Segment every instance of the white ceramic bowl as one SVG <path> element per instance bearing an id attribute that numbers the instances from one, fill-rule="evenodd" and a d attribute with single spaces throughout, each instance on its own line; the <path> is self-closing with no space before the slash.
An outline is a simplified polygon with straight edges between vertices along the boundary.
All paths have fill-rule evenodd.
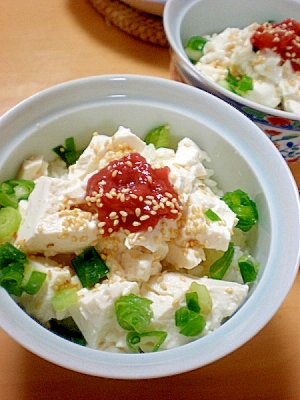
<path id="1" fill-rule="evenodd" d="M 294 0 L 184 0 L 168 0 L 165 7 L 163 16 L 165 32 L 171 48 L 172 67 L 171 72 L 172 78 L 210 92 L 228 102 L 241 111 L 259 126 L 277 147 L 286 161 L 290 163 L 300 161 L 300 115 L 297 115 L 263 106 L 241 97 L 223 88 L 208 78 L 193 65 L 185 54 L 184 46 L 190 37 L 221 32 L 228 27 L 244 28 L 254 22 L 261 23 L 270 20 L 280 21 L 291 17 L 300 22 L 300 0 Z"/>
<path id="2" fill-rule="evenodd" d="M 299 261 L 299 213 L 297 189 L 289 169 L 279 153 L 257 126 L 232 107 L 212 95 L 183 84 L 157 78 L 130 75 L 126 76 L 113 76 L 91 77 L 65 83 L 36 94 L 13 108 L 0 119 L 1 142 L 0 159 L 0 181 L 14 176 L 24 158 L 34 154 L 44 154 L 48 159 L 53 157 L 51 149 L 71 135 L 80 146 L 86 145 L 92 132 L 113 134 L 119 125 L 129 126 L 136 134 L 143 136 L 148 129 L 163 123 L 169 123 L 175 138 L 188 136 L 209 153 L 219 186 L 226 190 L 243 189 L 257 202 L 260 220 L 250 242 L 253 255 L 261 262 L 259 277 L 246 302 L 229 320 L 214 332 L 205 337 L 178 348 L 150 354 L 123 354 L 98 351 L 66 341 L 47 330 L 22 311 L 4 289 L 0 287 L 0 327 L 24 347 L 43 358 L 64 367 L 84 373 L 103 377 L 131 379 L 161 377 L 188 371 L 208 364 L 230 353 L 253 337 L 270 320 L 285 298 L 295 278 Z"/>

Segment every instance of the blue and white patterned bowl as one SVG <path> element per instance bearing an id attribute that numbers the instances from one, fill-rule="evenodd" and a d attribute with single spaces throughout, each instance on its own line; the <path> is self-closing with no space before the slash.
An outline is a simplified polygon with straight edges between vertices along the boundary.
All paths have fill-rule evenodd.
<path id="1" fill-rule="evenodd" d="M 184 0 L 168 0 L 164 10 L 164 26 L 171 50 L 171 78 L 186 83 L 211 93 L 231 104 L 248 117 L 266 133 L 288 163 L 300 162 L 300 115 L 294 114 L 260 105 L 239 96 L 221 87 L 201 73 L 190 61 L 184 52 L 184 45 L 191 36 L 210 34 L 223 31 L 227 27 L 237 27 L 242 28 L 254 22 L 261 23 L 268 20 L 280 21 L 290 17 L 300 21 L 300 0 L 264 0 L 263 4 L 260 0 Z"/>

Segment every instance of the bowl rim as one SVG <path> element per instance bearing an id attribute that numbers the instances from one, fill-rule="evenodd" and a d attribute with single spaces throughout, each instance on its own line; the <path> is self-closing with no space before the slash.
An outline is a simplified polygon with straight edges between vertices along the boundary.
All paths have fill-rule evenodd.
<path id="1" fill-rule="evenodd" d="M 30 109 L 40 101 L 58 98 L 65 90 L 76 94 L 76 88 L 88 85 L 104 84 L 112 86 L 111 92 L 113 96 L 117 93 L 133 96 L 130 88 L 135 87 L 137 91 L 143 86 L 143 95 L 147 100 L 160 101 L 159 95 L 153 88 L 158 86 L 164 92 L 174 93 L 175 91 L 199 101 L 195 107 L 201 107 L 201 101 L 208 101 L 225 112 L 230 111 L 241 122 L 253 132 L 254 138 L 258 138 L 265 144 L 273 162 L 280 167 L 278 173 L 290 178 L 287 182 L 280 182 L 278 193 L 285 189 L 281 197 L 277 195 L 272 206 L 273 213 L 278 209 L 278 221 L 289 215 L 292 209 L 296 214 L 290 223 L 293 234 L 291 238 L 282 237 L 283 246 L 289 242 L 291 249 L 282 251 L 281 257 L 290 259 L 288 271 L 280 271 L 280 285 L 275 277 L 263 275 L 255 291 L 243 306 L 243 316 L 251 313 L 255 323 L 241 317 L 238 311 L 232 318 L 210 335 L 180 347 L 155 353 L 138 355 L 111 353 L 80 346 L 60 338 L 37 323 L 22 310 L 16 304 L 3 288 L 0 288 L 0 327 L 21 345 L 33 353 L 57 365 L 85 374 L 118 379 L 148 379 L 178 374 L 199 368 L 227 355 L 245 343 L 260 331 L 273 316 L 287 295 L 297 274 L 300 257 L 299 241 L 300 235 L 300 214 L 297 188 L 290 171 L 282 157 L 256 125 L 230 105 L 210 94 L 187 85 L 161 78 L 133 75 L 105 75 L 77 79 L 59 84 L 44 90 L 24 100 L 6 113 L 0 119 L 0 127 L 9 123 L 16 116 Z M 267 287 L 280 288 L 278 296 L 270 301 L 267 295 Z M 222 342 L 223 346 L 216 353 L 215 344 Z M 262 316 L 260 306 L 263 302 L 266 307 Z M 284 262 L 280 258 L 277 263 Z M 170 103 L 176 100 L 170 99 Z"/>
<path id="2" fill-rule="evenodd" d="M 217 84 L 206 76 L 206 75 L 200 72 L 188 58 L 184 50 L 183 44 L 180 35 L 180 28 L 175 31 L 176 27 L 180 27 L 187 11 L 193 8 L 198 3 L 205 0 L 186 0 L 184 3 L 180 0 L 170 0 L 166 2 L 163 13 L 163 24 L 166 35 L 171 48 L 171 58 L 174 59 L 173 53 L 180 61 L 175 60 L 175 68 L 179 69 L 180 75 L 182 68 L 188 72 L 195 79 L 204 81 L 208 89 L 202 89 L 205 90 L 210 90 L 215 94 L 219 94 L 225 100 L 231 100 L 240 105 L 260 111 L 268 115 L 291 120 L 300 121 L 300 115 L 281 110 L 270 108 L 242 97 L 228 90 Z M 284 0 L 282 1 L 290 2 L 290 0 Z"/>

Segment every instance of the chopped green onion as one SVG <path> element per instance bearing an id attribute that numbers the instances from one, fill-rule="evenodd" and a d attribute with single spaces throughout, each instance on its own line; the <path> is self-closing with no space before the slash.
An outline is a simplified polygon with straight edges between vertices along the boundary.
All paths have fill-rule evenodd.
<path id="1" fill-rule="evenodd" d="M 24 275 L 24 270 L 23 265 L 17 262 L 11 261 L 12 262 L 8 265 L 0 269 L 0 286 L 1 286 L 6 289 L 8 293 L 16 296 L 20 296 L 21 295 L 23 290 L 22 287 L 22 283 Z"/>
<path id="2" fill-rule="evenodd" d="M 145 140 L 146 144 L 153 144 L 156 148 L 167 147 L 169 146 L 170 136 L 170 126 L 168 125 L 163 125 L 155 128 L 148 132 L 146 136 L 145 135 Z"/>
<path id="3" fill-rule="evenodd" d="M 33 181 L 21 179 L 11 179 L 13 180 L 8 180 L 4 182 L 0 185 L 0 205 L 4 207 L 11 206 L 9 207 L 17 208 L 20 200 L 27 200 L 35 185 Z"/>
<path id="4" fill-rule="evenodd" d="M 255 258 L 250 255 L 246 254 L 245 254 L 239 258 L 238 261 L 239 268 L 243 279 L 244 283 L 251 282 L 252 282 L 256 279 L 257 273 L 259 267 L 259 263 Z"/>
<path id="5" fill-rule="evenodd" d="M 225 193 L 223 197 L 221 198 L 236 215 L 239 221 L 236 227 L 240 229 L 245 232 L 249 231 L 256 223 L 258 219 L 258 214 L 255 202 L 251 200 L 247 194 L 238 188 L 236 191 L 230 192 Z"/>
<path id="6" fill-rule="evenodd" d="M 205 317 L 197 312 L 190 310 L 185 306 L 184 306 L 175 311 L 175 325 L 181 328 L 180 333 L 185 336 L 196 336 L 200 334 L 203 330 L 206 324 L 206 320 Z"/>
<path id="7" fill-rule="evenodd" d="M 0 247 L 0 269 L 1 269 L 10 265 L 11 263 L 16 262 L 23 265 L 27 259 L 26 253 L 18 249 L 11 244 L 7 242 L 8 243 L 1 244 Z"/>
<path id="8" fill-rule="evenodd" d="M 188 57 L 191 61 L 195 63 L 200 59 L 203 54 L 203 49 L 208 40 L 203 37 L 199 36 L 194 36 L 189 39 L 189 40 L 185 47 L 185 51 Z"/>
<path id="9" fill-rule="evenodd" d="M 27 293 L 31 295 L 35 295 L 40 290 L 44 283 L 47 277 L 47 274 L 43 272 L 39 271 L 32 271 L 28 281 L 27 281 L 26 285 L 23 286 L 23 290 Z"/>
<path id="10" fill-rule="evenodd" d="M 152 301 L 146 298 L 140 297 L 133 294 L 130 294 L 125 296 L 121 296 L 115 303 L 115 307 L 117 320 L 119 324 L 123 329 L 128 330 L 133 330 L 139 333 L 141 333 L 146 329 L 150 322 L 153 315 L 153 313 L 150 307 Z"/>
<path id="11" fill-rule="evenodd" d="M 247 75 L 243 75 L 239 81 L 237 90 L 239 95 L 241 91 L 242 94 L 245 93 L 250 90 L 253 90 L 253 79 Z"/>
<path id="12" fill-rule="evenodd" d="M 207 209 L 205 212 L 205 216 L 210 220 L 213 222 L 221 221 L 221 218 L 211 209 Z"/>
<path id="13" fill-rule="evenodd" d="M 26 261 L 27 261 L 27 257 L 26 253 L 23 252 L 16 248 L 11 244 L 7 242 L 1 245 L 0 246 L 0 269 L 10 265 L 12 263 L 18 263 L 23 266 Z"/>
<path id="14" fill-rule="evenodd" d="M 18 210 L 12 207 L 5 207 L 0 209 L 0 240 L 6 240 L 10 239 L 13 235 L 13 234 L 17 232 L 20 225 L 22 219 L 21 215 Z"/>
<path id="15" fill-rule="evenodd" d="M 142 347 L 142 343 L 143 338 L 146 338 L 146 347 L 149 348 L 149 341 L 153 342 L 150 346 L 154 345 L 153 346 L 150 350 L 151 352 L 155 352 L 159 350 L 160 347 L 165 340 L 167 336 L 167 333 L 163 331 L 152 331 L 148 332 L 138 333 L 134 331 L 132 331 L 127 334 L 126 340 L 128 348 L 134 353 L 142 353 L 144 352 L 141 347 Z"/>
<path id="16" fill-rule="evenodd" d="M 175 325 L 179 327 L 183 327 L 188 323 L 190 314 L 189 311 L 190 311 L 187 306 L 183 306 L 176 310 L 175 315 Z"/>
<path id="17" fill-rule="evenodd" d="M 216 279 L 222 279 L 227 271 L 232 261 L 234 254 L 234 246 L 232 242 L 230 242 L 227 251 L 216 261 L 211 265 L 209 270 L 210 276 L 211 278 Z"/>
<path id="18" fill-rule="evenodd" d="M 167 336 L 167 332 L 163 331 L 152 331 L 148 332 L 143 332 L 141 335 L 142 339 L 143 337 L 152 338 L 157 338 L 157 341 L 152 350 L 152 352 L 156 352 L 160 347 L 165 340 Z"/>
<path id="19" fill-rule="evenodd" d="M 200 309 L 198 296 L 197 292 L 187 292 L 185 296 L 186 298 L 187 308 L 192 311 L 196 312 L 200 312 Z"/>
<path id="20" fill-rule="evenodd" d="M 206 324 L 206 320 L 204 316 L 200 314 L 195 313 L 195 315 L 192 315 L 188 323 L 181 329 L 180 333 L 185 336 L 196 336 L 202 333 L 203 329 L 204 329 Z M 191 310 L 190 313 L 194 313 Z"/>
<path id="21" fill-rule="evenodd" d="M 27 257 L 25 253 L 17 249 L 10 243 L 6 242 L 0 246 L 0 285 L 6 289 L 8 293 L 16 296 L 20 296 L 23 290 L 22 288 L 22 284 L 24 276 L 24 265 L 27 259 Z"/>
<path id="22" fill-rule="evenodd" d="M 35 294 L 39 291 L 47 277 L 47 274 L 39 271 L 32 271 L 30 265 L 27 261 L 27 255 L 13 246 L 13 245 L 8 242 L 0 245 L 0 286 L 4 287 L 10 294 L 20 297 L 23 291 L 31 295 Z M 30 278 L 26 278 L 28 274 Z"/>
<path id="23" fill-rule="evenodd" d="M 198 283 L 194 281 L 191 284 L 189 291 L 192 292 L 196 292 L 198 296 L 198 300 L 201 312 L 201 314 L 205 314 L 206 315 L 210 313 L 212 309 L 212 299 L 208 290 L 206 286 Z"/>
<path id="24" fill-rule="evenodd" d="M 77 289 L 74 287 L 70 287 L 72 288 L 67 288 L 59 291 L 51 298 L 51 302 L 53 307 L 56 312 L 60 312 L 64 311 L 71 306 L 77 303 L 78 301 Z"/>
<path id="25" fill-rule="evenodd" d="M 206 324 L 206 318 L 201 314 L 207 314 L 211 311 L 212 307 L 212 300 L 210 295 L 205 285 L 199 284 L 197 282 L 193 281 L 190 286 L 189 291 L 185 294 L 186 300 L 186 306 L 181 307 L 175 311 L 175 325 L 181 328 L 180 333 L 186 336 L 196 336 L 200 334 L 203 330 Z"/>
<path id="26" fill-rule="evenodd" d="M 252 90 L 253 90 L 253 79 L 249 76 L 245 74 L 240 77 L 236 77 L 231 73 L 230 68 L 227 68 L 228 73 L 226 78 L 225 79 L 225 83 L 224 85 L 220 84 L 225 87 L 227 83 L 227 89 L 241 96 L 243 96 L 247 91 Z"/>
<path id="27" fill-rule="evenodd" d="M 94 247 L 89 247 L 70 261 L 83 287 L 87 287 L 96 283 L 102 278 L 108 274 L 109 270 L 108 268 Z"/>
<path id="28" fill-rule="evenodd" d="M 51 332 L 52 332 L 67 340 L 80 345 L 85 346 L 87 343 L 84 337 L 75 322 L 72 317 L 68 317 L 62 320 L 51 319 L 49 322 Z"/>
<path id="29" fill-rule="evenodd" d="M 70 137 L 65 140 L 65 146 L 59 145 L 52 149 L 67 165 L 68 167 L 76 162 L 82 153 L 84 151 L 80 150 L 80 151 L 76 150 L 75 142 L 73 137 Z"/>
<path id="30" fill-rule="evenodd" d="M 140 350 L 136 345 L 140 343 L 141 337 L 142 336 L 138 333 L 134 331 L 127 333 L 126 341 L 128 348 L 134 353 L 138 353 L 142 352 Z"/>
<path id="31" fill-rule="evenodd" d="M 227 67 L 227 78 L 226 76 L 225 80 L 230 86 L 231 87 L 237 87 L 238 83 L 238 79 L 231 73 L 230 68 Z"/>

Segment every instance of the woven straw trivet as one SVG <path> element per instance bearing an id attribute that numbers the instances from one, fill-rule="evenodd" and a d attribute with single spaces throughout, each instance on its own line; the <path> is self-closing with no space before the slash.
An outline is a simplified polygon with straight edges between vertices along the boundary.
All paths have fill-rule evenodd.
<path id="1" fill-rule="evenodd" d="M 167 47 L 168 43 L 163 27 L 162 18 L 158 16 L 141 11 L 131 7 L 119 0 L 89 0 L 96 9 L 104 18 L 107 23 L 110 23 L 116 26 L 123 31 L 131 35 L 140 39 L 160 46 Z"/>

